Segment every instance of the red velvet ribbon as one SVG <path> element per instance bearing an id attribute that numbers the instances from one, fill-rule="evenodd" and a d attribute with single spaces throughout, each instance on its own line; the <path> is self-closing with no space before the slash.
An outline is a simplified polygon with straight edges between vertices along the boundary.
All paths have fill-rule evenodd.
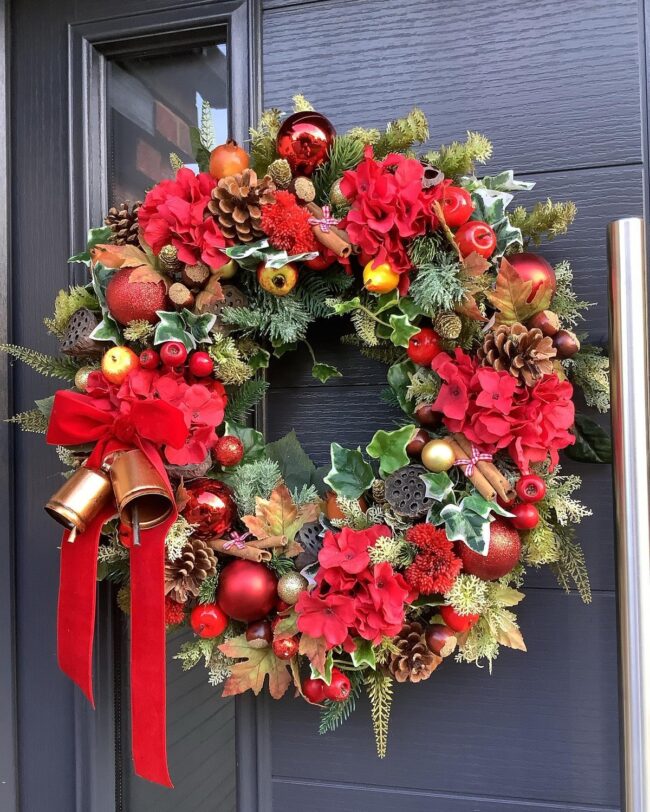
<path id="1" fill-rule="evenodd" d="M 168 518 L 156 527 L 141 530 L 141 545 L 130 548 L 131 630 L 131 700 L 132 754 L 136 774 L 151 781 L 172 787 L 167 762 L 166 731 L 166 679 L 164 581 L 165 536 L 178 515 L 175 506 Z M 173 492 L 158 448 L 163 443 L 181 447 L 188 434 L 182 412 L 161 400 L 134 401 L 125 415 L 99 408 L 93 397 L 62 389 L 56 393 L 46 438 L 48 443 L 59 445 L 77 445 L 96 442 L 88 461 L 89 467 L 99 468 L 107 455 L 114 451 L 139 447 L 161 476 L 173 504 Z M 96 605 L 97 557 L 101 527 L 116 511 L 115 504 L 110 504 L 90 523 L 85 532 L 77 534 L 73 543 L 68 542 L 69 531 L 64 532 L 62 547 L 57 625 L 58 631 L 58 659 L 60 667 L 81 689 L 93 705 L 92 658 Z"/>

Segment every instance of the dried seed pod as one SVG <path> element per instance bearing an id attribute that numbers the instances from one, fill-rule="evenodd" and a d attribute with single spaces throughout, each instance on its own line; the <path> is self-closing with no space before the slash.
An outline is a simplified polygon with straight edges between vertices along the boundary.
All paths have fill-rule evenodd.
<path id="1" fill-rule="evenodd" d="M 79 308 L 69 320 L 61 344 L 61 351 L 67 355 L 86 356 L 101 355 L 105 346 L 90 337 L 92 333 L 99 324 L 99 318 L 97 314 L 87 308 Z"/>
<path id="2" fill-rule="evenodd" d="M 426 486 L 420 475 L 427 473 L 426 469 L 420 465 L 410 465 L 399 469 L 388 477 L 385 482 L 385 499 L 397 515 L 414 519 L 423 516 L 434 503 L 433 499 L 426 496 Z"/>

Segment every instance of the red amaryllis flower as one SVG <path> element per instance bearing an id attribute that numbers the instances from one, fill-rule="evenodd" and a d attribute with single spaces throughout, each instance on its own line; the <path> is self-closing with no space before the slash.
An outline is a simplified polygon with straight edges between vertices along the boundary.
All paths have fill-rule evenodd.
<path id="1" fill-rule="evenodd" d="M 207 212 L 207 205 L 216 182 L 208 173 L 195 174 L 187 168 L 180 168 L 174 180 L 163 180 L 148 192 L 138 214 L 138 220 L 144 234 L 144 239 L 156 254 L 167 244 L 172 244 L 177 248 L 179 260 L 187 264 L 196 264 L 200 260 L 216 270 L 229 260 L 221 249 L 227 247 L 227 243 L 216 222 Z"/>
<path id="2" fill-rule="evenodd" d="M 284 250 L 289 254 L 317 252 L 319 247 L 309 223 L 310 215 L 308 211 L 299 206 L 294 195 L 287 191 L 280 190 L 275 193 L 275 203 L 264 205 L 262 209 L 262 229 L 268 237 L 270 245 L 276 248 Z"/>
<path id="3" fill-rule="evenodd" d="M 296 605 L 298 630 L 313 638 L 325 638 L 328 649 L 341 644 L 348 638 L 348 628 L 353 621 L 355 616 L 354 604 L 351 598 L 334 592 L 324 596 L 316 592 L 302 592 Z"/>

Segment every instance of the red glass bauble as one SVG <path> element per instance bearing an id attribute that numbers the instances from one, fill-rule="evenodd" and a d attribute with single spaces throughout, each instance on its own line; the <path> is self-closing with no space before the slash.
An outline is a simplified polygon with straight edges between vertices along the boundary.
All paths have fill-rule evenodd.
<path id="1" fill-rule="evenodd" d="M 277 597 L 277 578 L 265 565 L 255 562 L 244 560 L 237 560 L 226 565 L 220 573 L 217 597 L 217 601 L 222 610 L 230 617 L 237 620 L 248 622 L 258 620 L 267 615 L 274 609 Z"/>
<path id="2" fill-rule="evenodd" d="M 336 134 L 334 127 L 326 117 L 315 111 L 306 111 L 292 114 L 282 123 L 277 136 L 277 150 L 280 157 L 286 159 L 289 164 L 294 175 L 311 176 L 316 168 L 325 161 Z"/>
<path id="3" fill-rule="evenodd" d="M 524 252 L 507 256 L 507 259 L 522 280 L 532 282 L 532 289 L 527 301 L 531 302 L 540 286 L 547 282 L 551 291 L 555 292 L 557 284 L 554 269 L 546 259 L 533 253 Z"/>
<path id="4" fill-rule="evenodd" d="M 190 481 L 185 487 L 187 494 L 187 501 L 182 510 L 183 517 L 194 526 L 193 535 L 202 539 L 207 539 L 213 537 L 221 537 L 230 530 L 236 517 L 236 509 L 231 490 L 220 481 L 206 478 Z"/>
<path id="5" fill-rule="evenodd" d="M 490 541 L 487 555 L 482 555 L 472 550 L 463 543 L 458 545 L 458 553 L 463 563 L 463 571 L 485 580 L 497 580 L 512 570 L 518 563 L 521 550 L 521 541 L 518 533 L 511 524 L 500 519 L 496 519 L 490 526 Z"/>

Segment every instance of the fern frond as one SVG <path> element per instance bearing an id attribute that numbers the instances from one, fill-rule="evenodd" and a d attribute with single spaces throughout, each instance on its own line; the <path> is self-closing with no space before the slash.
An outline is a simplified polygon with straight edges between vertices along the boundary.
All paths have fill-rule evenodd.
<path id="1" fill-rule="evenodd" d="M 17 424 L 22 431 L 45 434 L 48 426 L 48 418 L 38 409 L 31 410 L 16 414 L 6 420 L 5 422 Z"/>
<path id="2" fill-rule="evenodd" d="M 370 671 L 366 676 L 364 682 L 371 705 L 371 712 L 378 756 L 383 759 L 386 755 L 390 714 L 393 696 L 392 678 L 387 671 L 379 669 L 375 671 Z"/>
<path id="3" fill-rule="evenodd" d="M 379 339 L 376 333 L 376 321 L 364 310 L 355 310 L 351 315 L 351 321 L 360 340 L 368 347 L 377 347 L 379 344 Z"/>
<path id="4" fill-rule="evenodd" d="M 211 150 L 213 148 L 215 138 L 210 101 L 204 99 L 202 102 L 200 129 L 200 139 L 202 144 L 207 150 Z"/>

